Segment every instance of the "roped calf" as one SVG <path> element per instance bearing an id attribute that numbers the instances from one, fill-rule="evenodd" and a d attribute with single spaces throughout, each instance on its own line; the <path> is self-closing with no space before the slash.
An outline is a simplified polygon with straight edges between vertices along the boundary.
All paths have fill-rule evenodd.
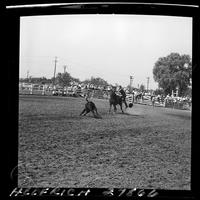
<path id="1" fill-rule="evenodd" d="M 101 118 L 101 117 L 98 112 L 97 109 L 96 105 L 91 101 L 88 100 L 88 98 L 86 98 L 86 102 L 87 101 L 85 105 L 85 108 L 83 110 L 80 114 L 80 116 L 83 115 L 84 115 L 84 116 L 90 112 L 92 112 L 94 117 L 97 118 L 97 117 L 100 118 Z"/>

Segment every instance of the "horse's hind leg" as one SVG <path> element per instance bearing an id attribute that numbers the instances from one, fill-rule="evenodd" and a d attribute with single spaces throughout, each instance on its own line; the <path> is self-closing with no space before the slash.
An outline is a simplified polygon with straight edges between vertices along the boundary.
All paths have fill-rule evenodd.
<path id="1" fill-rule="evenodd" d="M 96 115 L 97 117 L 101 118 L 100 114 L 98 113 L 97 108 L 95 109 Z"/>
<path id="2" fill-rule="evenodd" d="M 112 104 L 110 102 L 109 112 L 110 114 L 111 110 Z"/>
<path id="3" fill-rule="evenodd" d="M 114 111 L 116 114 L 117 109 L 116 105 L 112 105 L 114 106 Z"/>
<path id="4" fill-rule="evenodd" d="M 122 112 L 123 114 L 124 112 L 122 108 L 122 104 L 120 104 L 120 108 Z"/>
<path id="5" fill-rule="evenodd" d="M 99 115 L 99 114 L 96 108 L 94 110 L 97 116 Z"/>
<path id="6" fill-rule="evenodd" d="M 94 117 L 96 118 L 97 116 L 94 111 L 95 110 L 90 111 L 92 112 Z"/>

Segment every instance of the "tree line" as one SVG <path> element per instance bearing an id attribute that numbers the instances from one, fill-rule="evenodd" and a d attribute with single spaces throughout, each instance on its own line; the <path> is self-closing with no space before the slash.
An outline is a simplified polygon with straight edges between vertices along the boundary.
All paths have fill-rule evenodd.
<path id="1" fill-rule="evenodd" d="M 64 72 L 66 73 L 58 73 L 55 78 L 53 77 L 49 79 L 48 79 L 45 77 L 36 77 L 20 78 L 19 81 L 22 82 L 37 84 L 53 84 L 61 86 L 59 87 L 64 87 L 68 86 L 73 82 L 80 84 L 92 85 L 99 86 L 106 86 L 110 85 L 108 82 L 103 79 L 99 77 L 93 77 L 93 75 L 90 79 L 86 79 L 83 81 L 81 81 L 77 78 L 72 77 L 69 72 Z"/>
<path id="2" fill-rule="evenodd" d="M 171 95 L 172 91 L 176 91 L 178 88 L 179 96 L 184 96 L 188 95 L 191 96 L 191 91 L 192 69 L 192 63 L 190 55 L 181 55 L 178 53 L 172 53 L 165 57 L 160 57 L 155 63 L 152 69 L 154 81 L 158 83 L 159 88 L 155 90 L 156 95 L 157 94 Z M 79 83 L 79 84 L 83 83 L 87 85 L 90 84 L 97 86 L 101 86 L 104 87 L 110 85 L 107 81 L 102 78 L 98 77 L 92 77 L 83 81 L 81 81 L 77 78 L 72 77 L 69 72 L 63 73 L 58 73 L 55 78 L 47 79 L 46 77 L 36 78 L 33 77 L 31 78 L 20 79 L 21 82 L 29 82 L 39 84 L 54 84 L 63 87 L 69 86 L 73 82 Z M 144 84 L 141 84 L 139 89 L 143 91 L 145 90 Z M 128 89 L 132 89 L 129 84 Z"/>

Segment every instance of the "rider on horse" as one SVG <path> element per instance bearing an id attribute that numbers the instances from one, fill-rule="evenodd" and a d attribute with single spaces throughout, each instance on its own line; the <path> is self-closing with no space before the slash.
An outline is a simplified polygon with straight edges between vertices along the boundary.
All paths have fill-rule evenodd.
<path id="1" fill-rule="evenodd" d="M 126 102 L 126 94 L 122 87 L 120 85 L 119 88 L 119 92 L 121 93 L 122 97 L 122 101 L 125 105 L 127 109 L 128 106 Z"/>

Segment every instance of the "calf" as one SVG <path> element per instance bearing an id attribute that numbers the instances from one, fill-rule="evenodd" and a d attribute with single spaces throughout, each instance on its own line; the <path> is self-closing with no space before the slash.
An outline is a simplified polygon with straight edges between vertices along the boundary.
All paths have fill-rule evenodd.
<path id="1" fill-rule="evenodd" d="M 81 113 L 80 112 L 80 116 L 83 115 L 84 115 L 84 116 L 90 112 L 92 112 L 94 117 L 97 118 L 95 117 L 100 117 L 101 118 L 98 112 L 95 104 L 91 101 L 89 101 L 86 97 L 86 101 L 87 101 L 85 105 L 85 107 Z"/>

